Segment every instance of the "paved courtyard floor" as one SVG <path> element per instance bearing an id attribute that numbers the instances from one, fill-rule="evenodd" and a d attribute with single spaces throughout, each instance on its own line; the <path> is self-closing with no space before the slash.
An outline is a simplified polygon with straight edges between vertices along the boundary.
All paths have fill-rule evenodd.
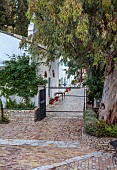
<path id="1" fill-rule="evenodd" d="M 41 121 L 30 124 L 24 124 L 16 122 L 12 122 L 8 124 L 0 124 L 0 170 L 47 170 L 45 169 L 61 170 L 117 170 L 117 166 L 112 162 L 111 155 L 108 153 L 103 153 L 98 151 L 94 148 L 90 148 L 86 146 L 82 145 L 81 139 L 83 123 L 82 117 L 83 113 L 83 98 L 78 99 L 77 95 L 83 95 L 83 89 L 76 89 L 67 93 L 65 99 L 55 103 L 54 105 L 46 107 L 49 112 L 47 112 L 47 117 Z M 58 112 L 63 110 L 63 111 L 67 110 L 71 112 Z M 78 110 L 82 112 L 72 112 L 73 111 L 78 111 Z M 68 96 L 72 94 L 72 97 Z M 50 112 L 52 111 L 58 111 L 56 112 Z"/>

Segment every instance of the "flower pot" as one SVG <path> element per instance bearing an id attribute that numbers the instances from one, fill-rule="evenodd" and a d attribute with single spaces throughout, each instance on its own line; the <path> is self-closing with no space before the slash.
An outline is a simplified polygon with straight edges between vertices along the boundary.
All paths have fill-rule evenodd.
<path id="1" fill-rule="evenodd" d="M 56 96 L 55 99 L 57 102 L 59 100 L 59 96 Z"/>
<path id="2" fill-rule="evenodd" d="M 69 92 L 69 88 L 66 88 L 66 92 Z"/>
<path id="3" fill-rule="evenodd" d="M 49 104 L 54 104 L 54 100 L 52 98 L 49 102 Z"/>
<path id="4" fill-rule="evenodd" d="M 71 87 L 69 87 L 69 92 L 71 89 Z"/>

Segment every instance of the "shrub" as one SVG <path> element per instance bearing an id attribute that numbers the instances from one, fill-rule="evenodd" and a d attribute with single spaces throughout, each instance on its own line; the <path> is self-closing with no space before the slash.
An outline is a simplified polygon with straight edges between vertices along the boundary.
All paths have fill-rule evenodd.
<path id="1" fill-rule="evenodd" d="M 23 98 L 27 101 L 32 97 L 33 97 L 37 94 L 38 90 L 38 85 L 46 85 L 47 81 L 48 80 L 44 79 L 40 74 L 39 76 L 35 73 L 37 73 L 37 66 L 35 62 L 30 62 L 30 56 L 22 55 L 24 56 L 17 56 L 13 55 L 9 61 L 4 61 L 3 63 L 4 67 L 1 69 L 0 70 L 0 88 L 1 96 L 8 97 L 12 96 L 13 95 L 19 96 Z"/>
<path id="2" fill-rule="evenodd" d="M 12 100 L 10 99 L 6 101 L 6 109 L 13 109 L 11 108 L 16 109 L 29 109 L 27 108 L 32 109 L 36 106 L 33 105 L 35 104 L 29 101 L 31 100 L 29 100 L 23 103 L 21 102 L 17 104 L 16 100 Z"/>
<path id="3" fill-rule="evenodd" d="M 84 114 L 84 118 L 91 117 L 95 117 L 96 119 L 97 116 L 93 110 L 89 109 L 85 111 Z"/>
<path id="4" fill-rule="evenodd" d="M 98 120 L 97 117 L 96 113 L 91 110 L 87 110 L 84 114 L 84 124 L 85 132 L 90 135 L 98 137 L 117 137 L 117 124 L 116 124 L 112 126 L 107 125 L 106 122 L 102 121 L 103 120 Z"/>
<path id="5" fill-rule="evenodd" d="M 109 127 L 111 126 L 107 126 L 105 130 L 106 134 L 109 136 L 113 137 L 117 137 L 117 123 L 116 125 Z"/>

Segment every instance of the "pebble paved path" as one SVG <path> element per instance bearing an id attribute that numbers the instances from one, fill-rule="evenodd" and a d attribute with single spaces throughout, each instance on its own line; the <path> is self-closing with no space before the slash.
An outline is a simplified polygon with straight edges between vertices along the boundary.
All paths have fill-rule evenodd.
<path id="1" fill-rule="evenodd" d="M 55 106 L 50 106 L 47 108 L 53 111 L 58 109 L 58 112 L 47 112 L 47 117 L 41 121 L 30 124 L 22 124 L 17 122 L 6 124 L 0 124 L 0 170 L 39 170 L 37 169 L 43 170 L 47 169 L 56 170 L 87 170 L 117 170 L 117 166 L 113 165 L 109 154 L 102 155 L 102 153 L 98 152 L 93 148 L 88 148 L 87 146 L 83 146 L 81 142 L 81 129 L 83 125 L 82 116 L 83 112 L 83 98 L 75 97 L 78 95 L 83 95 L 83 89 L 79 89 L 77 90 L 73 90 L 67 93 L 67 95 L 63 101 L 61 100 L 53 105 Z M 59 112 L 59 109 L 63 110 L 67 109 L 71 111 L 75 110 L 79 110 L 82 112 Z M 104 158 L 103 163 L 98 160 L 103 160 L 101 159 Z M 68 96 L 72 94 L 72 97 Z"/>

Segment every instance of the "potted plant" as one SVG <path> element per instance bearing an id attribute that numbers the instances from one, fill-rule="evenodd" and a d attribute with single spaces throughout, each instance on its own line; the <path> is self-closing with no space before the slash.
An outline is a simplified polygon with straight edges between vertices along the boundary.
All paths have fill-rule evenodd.
<path id="1" fill-rule="evenodd" d="M 55 96 L 55 100 L 58 101 L 59 100 L 59 96 Z"/>
<path id="2" fill-rule="evenodd" d="M 67 92 L 69 92 L 69 88 L 67 86 L 66 91 Z"/>
<path id="3" fill-rule="evenodd" d="M 55 99 L 51 98 L 50 97 L 49 104 L 53 105 L 51 104 L 54 104 Z"/>

